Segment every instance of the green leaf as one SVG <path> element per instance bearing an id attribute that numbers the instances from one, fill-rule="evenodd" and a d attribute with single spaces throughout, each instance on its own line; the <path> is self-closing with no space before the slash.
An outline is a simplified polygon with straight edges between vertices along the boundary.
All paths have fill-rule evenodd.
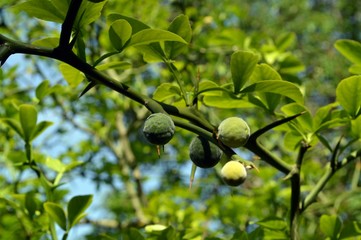
<path id="1" fill-rule="evenodd" d="M 284 60 L 279 63 L 280 68 L 279 70 L 280 74 L 289 74 L 294 75 L 302 71 L 304 71 L 305 67 L 301 61 L 296 57 L 292 55 L 289 55 L 283 59 Z"/>
<path id="2" fill-rule="evenodd" d="M 24 138 L 24 136 L 22 128 L 19 121 L 18 121 L 14 119 L 8 118 L 5 118 L 1 119 L 2 122 L 12 129 L 22 138 Z"/>
<path id="3" fill-rule="evenodd" d="M 351 135 L 358 138 L 361 138 L 361 116 L 359 116 L 355 119 L 352 119 L 351 122 Z"/>
<path id="4" fill-rule="evenodd" d="M 255 223 L 258 225 L 268 229 L 275 230 L 283 231 L 283 230 L 287 229 L 287 224 L 284 219 L 276 217 L 268 217 L 264 219 L 257 222 Z"/>
<path id="5" fill-rule="evenodd" d="M 38 209 L 37 204 L 35 197 L 35 196 L 34 192 L 27 192 L 25 196 L 25 207 L 27 210 L 31 219 L 32 219 L 37 209 Z"/>
<path id="6" fill-rule="evenodd" d="M 145 238 L 138 229 L 132 227 L 132 228 L 129 229 L 128 235 L 129 239 L 134 240 L 145 240 Z"/>
<path id="7" fill-rule="evenodd" d="M 249 86 L 248 86 L 241 91 L 239 92 L 243 93 L 262 92 L 266 92 L 278 94 L 289 98 L 295 101 L 296 103 L 303 104 L 304 98 L 303 100 L 303 95 L 299 87 L 296 85 L 292 83 L 280 80 L 265 80 L 263 81 L 259 81 Z"/>
<path id="8" fill-rule="evenodd" d="M 122 50 L 124 46 L 130 38 L 132 34 L 132 29 L 131 25 L 125 20 L 121 19 L 113 22 L 110 27 L 109 32 L 109 38 L 113 46 L 116 50 L 120 51 Z"/>
<path id="9" fill-rule="evenodd" d="M 225 109 L 240 108 L 252 108 L 256 106 L 245 99 L 241 99 L 230 96 L 228 93 L 224 92 L 220 92 L 221 95 L 215 95 L 217 96 L 211 95 L 206 95 L 202 98 L 202 102 L 207 106 L 221 108 Z"/>
<path id="10" fill-rule="evenodd" d="M 181 92 L 179 87 L 170 83 L 162 83 L 161 85 L 157 87 L 153 94 L 153 98 L 158 101 L 162 102 L 170 98 L 176 97 L 180 97 L 181 96 Z"/>
<path id="11" fill-rule="evenodd" d="M 178 35 L 183 38 L 186 42 L 190 42 L 192 35 L 192 31 L 188 17 L 184 15 L 180 15 L 174 19 L 170 25 L 168 29 L 168 31 L 172 32 Z M 171 41 L 173 42 L 165 42 L 165 51 L 168 58 L 169 59 L 174 59 L 179 55 L 185 52 L 188 48 L 188 46 L 182 43 Z"/>
<path id="12" fill-rule="evenodd" d="M 143 55 L 144 61 L 149 62 L 163 62 L 165 58 L 165 54 L 158 41 L 157 43 L 152 43 L 148 45 L 140 45 L 136 47 Z"/>
<path id="13" fill-rule="evenodd" d="M 65 172 L 66 168 L 66 165 L 62 163 L 59 159 L 51 158 L 52 157 L 47 157 L 44 159 L 45 160 L 39 161 L 47 167 L 57 172 Z"/>
<path id="14" fill-rule="evenodd" d="M 69 202 L 67 208 L 68 214 L 69 229 L 75 225 L 81 218 L 85 216 L 83 213 L 88 207 L 91 204 L 93 196 L 91 195 L 81 195 L 73 197 Z"/>
<path id="15" fill-rule="evenodd" d="M 239 93 L 241 89 L 249 79 L 252 74 L 253 70 L 254 70 L 259 59 L 257 55 L 251 52 L 245 51 L 240 51 L 233 53 L 231 57 L 231 68 L 232 78 L 234 85 L 234 91 L 235 93 Z"/>
<path id="16" fill-rule="evenodd" d="M 250 97 L 250 101 L 255 104 L 264 108 L 270 112 L 274 112 L 279 103 L 280 103 L 281 95 L 273 93 L 266 92 L 262 93 L 260 92 L 256 94 L 258 95 L 253 96 L 254 98 Z M 246 83 L 250 84 L 263 80 L 282 80 L 282 79 L 278 72 L 275 70 L 270 66 L 266 64 L 260 64 L 258 65 L 257 65 L 252 74 L 249 81 Z"/>
<path id="17" fill-rule="evenodd" d="M 65 213 L 61 206 L 59 204 L 51 202 L 48 202 L 44 203 L 44 208 L 45 210 L 54 221 L 65 231 L 67 230 L 67 223 Z"/>
<path id="18" fill-rule="evenodd" d="M 128 62 L 120 61 L 114 61 L 103 64 L 97 65 L 96 68 L 97 69 L 101 71 L 111 69 L 122 69 L 122 70 L 131 68 L 132 65 Z"/>
<path id="19" fill-rule="evenodd" d="M 361 64 L 361 43 L 353 40 L 349 40 L 344 39 L 340 40 L 337 40 L 334 45 L 335 48 L 344 56 L 349 60 L 354 63 L 359 64 Z"/>
<path id="20" fill-rule="evenodd" d="M 344 223 L 344 227 L 343 227 L 339 237 L 339 239 L 350 239 L 348 240 L 360 239 L 361 235 L 361 223 L 354 221 L 350 222 Z"/>
<path id="21" fill-rule="evenodd" d="M 227 91 L 214 82 L 209 80 L 203 80 L 199 83 L 197 95 L 210 96 L 220 96 L 222 95 L 222 91 Z"/>
<path id="22" fill-rule="evenodd" d="M 49 92 L 49 81 L 47 80 L 43 81 L 37 86 L 37 87 L 35 91 L 36 97 L 40 100 L 42 100 Z"/>
<path id="23" fill-rule="evenodd" d="M 285 115 L 286 116 L 292 116 L 302 112 L 306 112 L 305 113 L 295 119 L 290 122 L 294 123 L 298 126 L 297 127 L 302 134 L 313 132 L 313 119 L 310 113 L 306 107 L 302 105 L 295 103 L 291 103 L 286 105 L 282 106 L 281 110 Z"/>
<path id="24" fill-rule="evenodd" d="M 102 9 L 106 1 L 104 1 L 96 3 L 87 1 L 83 1 L 78 12 L 77 17 L 75 21 L 76 24 L 77 22 L 77 26 L 80 27 L 86 26 L 98 19 L 101 15 L 102 11 Z"/>
<path id="25" fill-rule="evenodd" d="M 164 41 L 174 41 L 186 44 L 188 43 L 182 38 L 176 34 L 173 33 L 165 30 L 157 29 L 144 29 L 134 34 L 131 39 L 127 47 L 132 46 L 146 45 L 152 43 Z"/>
<path id="26" fill-rule="evenodd" d="M 352 118 L 356 118 L 360 113 L 361 103 L 361 76 L 353 76 L 342 80 L 338 85 L 336 89 L 336 99 L 340 104 L 348 113 Z"/>
<path id="27" fill-rule="evenodd" d="M 320 219 L 320 229 L 326 236 L 331 238 L 332 239 L 337 239 L 337 237 L 340 232 L 342 224 L 341 221 L 338 216 L 334 215 L 330 216 L 331 215 L 322 215 Z"/>
<path id="28" fill-rule="evenodd" d="M 55 22 L 62 23 L 65 18 L 65 14 L 63 13 L 56 7 L 54 5 L 51 1 L 47 0 L 42 1 L 36 0 L 28 0 L 26 1 L 21 3 L 14 6 L 13 9 L 17 11 L 24 11 L 29 15 L 43 20 Z"/>
<path id="29" fill-rule="evenodd" d="M 35 129 L 37 121 L 37 112 L 36 108 L 32 105 L 28 104 L 21 104 L 19 108 L 19 114 L 21 126 L 23 131 L 24 137 L 25 142 L 30 142 L 32 139 L 32 135 Z"/>
<path id="30" fill-rule="evenodd" d="M 117 21 L 115 20 L 123 19 L 125 20 L 131 25 L 132 29 L 132 34 L 135 34 L 142 30 L 147 29 L 151 28 L 150 27 L 144 23 L 136 19 L 119 14 L 111 14 L 108 16 L 108 20 L 112 22 Z"/>
<path id="31" fill-rule="evenodd" d="M 347 70 L 351 73 L 357 75 L 361 75 L 361 64 L 354 64 Z"/>
<path id="32" fill-rule="evenodd" d="M 69 85 L 74 88 L 76 87 L 85 79 L 84 74 L 75 68 L 69 65 L 64 63 L 60 63 L 59 66 L 59 68 L 63 76 Z"/>
<path id="33" fill-rule="evenodd" d="M 31 140 L 35 139 L 38 136 L 50 126 L 53 124 L 52 122 L 48 121 L 41 121 L 41 122 L 37 124 L 34 130 Z"/>
<path id="34" fill-rule="evenodd" d="M 59 38 L 57 37 L 46 37 L 48 38 L 43 38 L 32 42 L 33 45 L 43 47 L 50 48 L 54 48 L 58 46 L 59 44 Z"/>
<path id="35" fill-rule="evenodd" d="M 276 39 L 275 44 L 276 45 L 278 50 L 284 51 L 291 47 L 295 44 L 296 40 L 296 34 L 294 33 L 283 33 Z"/>

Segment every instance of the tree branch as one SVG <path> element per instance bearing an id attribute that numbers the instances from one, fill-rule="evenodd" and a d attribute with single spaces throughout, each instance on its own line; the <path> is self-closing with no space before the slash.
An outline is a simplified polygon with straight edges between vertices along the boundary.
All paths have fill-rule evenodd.
<path id="1" fill-rule="evenodd" d="M 63 49 L 69 49 L 69 45 L 71 36 L 71 34 L 75 20 L 77 16 L 77 14 L 82 3 L 82 0 L 72 0 L 69 5 L 68 11 L 64 21 L 61 28 L 61 32 L 60 37 L 59 44 L 58 48 Z M 71 50 L 72 46 L 70 46 Z"/>

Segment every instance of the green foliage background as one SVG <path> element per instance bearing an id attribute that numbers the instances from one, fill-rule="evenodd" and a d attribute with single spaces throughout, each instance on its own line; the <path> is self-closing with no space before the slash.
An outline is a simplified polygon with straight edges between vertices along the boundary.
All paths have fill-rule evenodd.
<path id="1" fill-rule="evenodd" d="M 73 238 L 70 229 L 90 226 L 81 238 L 88 239 L 289 239 L 292 234 L 289 223 L 291 191 L 290 181 L 284 179 L 285 175 L 245 148 L 235 150 L 245 160 L 253 162 L 260 171 L 252 170 L 242 187 L 232 188 L 224 184 L 220 176 L 221 163 L 213 169 L 198 169 L 191 189 L 189 188 L 191 167 L 187 145 L 196 134 L 178 127 L 174 137 L 159 157 L 156 148 L 146 141 L 141 132 L 143 121 L 151 113 L 144 106 L 106 87 L 97 85 L 79 98 L 80 94 L 92 79 L 66 64 L 47 58 L 28 55 L 14 55 L 1 67 L 0 116 L 3 120 L 0 125 L 0 239 L 8 239 L 15 234 L 23 239 Z M 357 97 L 361 79 L 359 68 L 361 51 L 344 51 L 342 44 L 334 45 L 338 39 L 351 39 L 359 43 L 361 28 L 361 10 L 357 1 L 260 1 L 172 1 L 85 1 L 87 9 L 74 29 L 78 34 L 74 47 L 77 56 L 137 92 L 177 107 L 186 107 L 185 100 L 193 100 L 196 86 L 199 80 L 199 110 L 210 123 L 215 125 L 228 116 L 240 116 L 248 122 L 253 133 L 277 120 L 305 111 L 303 115 L 289 123 L 274 128 L 259 139 L 263 146 L 287 164 L 293 165 L 299 155 L 300 141 L 305 142 L 311 146 L 303 157 L 301 176 L 301 199 L 305 199 L 316 187 L 335 158 L 341 160 L 360 148 L 360 103 Z M 298 230 L 301 239 L 353 239 L 361 236 L 360 176 L 361 166 L 358 153 L 354 161 L 338 170 L 310 205 L 299 215 Z M 57 12 L 39 11 L 48 7 L 41 0 L 27 0 L 19 3 L 15 1 L 1 1 L 1 34 L 13 39 L 43 47 L 56 47 L 69 1 L 58 0 L 44 1 L 56 8 Z M 119 15 L 136 19 L 154 29 L 167 30 L 171 22 L 183 13 L 178 34 L 191 44 L 186 47 L 177 44 L 180 55 L 169 61 L 163 61 L 145 44 L 129 49 L 129 20 Z M 39 124 L 43 121 L 52 121 L 53 125 L 43 124 L 39 137 L 31 141 L 31 153 L 17 133 L 10 127 L 12 119 L 19 119 L 19 107 L 22 103 L 35 105 Z M 235 51 L 249 51 L 259 64 L 258 73 L 247 78 L 248 82 L 234 96 L 227 95 L 225 91 L 210 91 L 231 85 L 240 64 L 232 65 Z M 266 72 L 275 79 L 294 84 L 304 95 L 304 102 L 295 103 L 289 87 L 281 96 L 272 92 L 241 92 L 247 87 L 261 79 Z M 72 182 L 79 178 L 91 180 L 98 190 L 81 196 L 71 196 Z M 97 218 L 86 209 L 92 201 L 102 202 L 100 207 L 107 213 Z M 103 188 L 109 189 L 105 196 L 97 194 Z M 249 64 L 248 59 L 236 59 L 243 64 Z M 30 164 L 35 158 L 40 170 Z M 178 42 L 172 40 L 169 50 Z M 348 89 L 357 89 L 352 94 Z"/>

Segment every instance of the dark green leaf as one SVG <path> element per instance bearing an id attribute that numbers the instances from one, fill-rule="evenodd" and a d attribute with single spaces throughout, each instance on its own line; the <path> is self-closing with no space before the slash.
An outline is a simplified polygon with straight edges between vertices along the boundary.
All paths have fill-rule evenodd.
<path id="1" fill-rule="evenodd" d="M 65 231 L 67 230 L 67 223 L 65 213 L 61 206 L 59 204 L 51 202 L 48 202 L 44 203 L 44 208 L 45 210 L 54 221 Z"/>
<path id="2" fill-rule="evenodd" d="M 348 113 L 351 117 L 355 118 L 360 114 L 361 102 L 361 76 L 353 76 L 342 80 L 338 85 L 336 89 L 336 98 L 337 100 L 340 104 Z"/>
<path id="3" fill-rule="evenodd" d="M 259 59 L 257 55 L 251 52 L 245 51 L 239 51 L 234 53 L 233 53 L 231 57 L 231 68 L 232 78 L 234 85 L 234 93 L 238 93 L 249 79 L 252 74 L 255 67 Z"/>
<path id="4" fill-rule="evenodd" d="M 347 239 L 351 240 L 356 239 L 360 239 L 361 237 L 361 223 L 354 221 L 350 222 L 344 223 L 344 227 L 343 227 L 339 237 L 339 239 Z"/>
<path id="5" fill-rule="evenodd" d="M 30 218 L 34 218 L 33 217 L 35 213 L 38 208 L 37 203 L 36 201 L 34 192 L 27 192 L 25 196 L 25 207 L 27 210 L 29 214 Z"/>
<path id="6" fill-rule="evenodd" d="M 327 215 L 322 215 L 320 219 L 320 229 L 326 236 L 331 238 L 332 239 L 337 239 L 337 237 L 340 232 L 342 224 L 340 218 L 339 220 L 338 216 L 332 215 L 333 216 Z"/>
<path id="7" fill-rule="evenodd" d="M 173 20 L 168 29 L 168 31 L 172 32 L 178 35 L 184 39 L 185 41 L 189 43 L 191 39 L 192 35 L 192 30 L 189 21 L 188 17 L 184 15 L 180 15 Z M 183 53 L 187 50 L 188 46 L 182 43 L 172 41 L 170 42 L 165 42 L 165 51 L 168 58 L 169 59 L 174 59 L 179 55 Z"/>
<path id="8" fill-rule="evenodd" d="M 334 45 L 337 50 L 344 56 L 349 60 L 354 63 L 361 64 L 361 43 L 353 40 L 349 40 L 344 39 L 340 40 L 337 40 L 335 44 Z"/>
<path id="9" fill-rule="evenodd" d="M 36 108 L 32 105 L 28 104 L 21 104 L 19 108 L 19 113 L 21 126 L 23 131 L 24 137 L 25 142 L 28 142 L 32 140 L 32 136 L 36 126 L 37 120 L 37 112 Z"/>
<path id="10" fill-rule="evenodd" d="M 11 128 L 22 138 L 24 138 L 24 136 L 22 128 L 19 121 L 15 120 L 16 119 L 5 118 L 0 120 L 7 125 L 7 126 Z"/>
<path id="11" fill-rule="evenodd" d="M 80 195 L 74 197 L 69 201 L 67 209 L 68 215 L 69 229 L 73 227 L 83 216 L 84 218 L 84 212 L 88 207 L 91 204 L 93 196 L 91 195 Z"/>
<path id="12" fill-rule="evenodd" d="M 128 235 L 129 239 L 134 240 L 145 240 L 145 238 L 138 229 L 134 228 L 130 228 L 129 233 L 128 231 Z"/>
<path id="13" fill-rule="evenodd" d="M 132 34 L 132 27 L 126 20 L 120 19 L 115 21 L 111 24 L 109 31 L 109 38 L 113 46 L 116 50 L 121 51 L 126 43 L 130 38 Z"/>

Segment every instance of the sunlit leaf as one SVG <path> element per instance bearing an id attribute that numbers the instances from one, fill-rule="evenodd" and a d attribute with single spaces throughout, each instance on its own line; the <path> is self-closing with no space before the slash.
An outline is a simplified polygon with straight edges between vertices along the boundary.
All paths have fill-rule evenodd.
<path id="1" fill-rule="evenodd" d="M 207 106 L 221 108 L 227 109 L 238 108 L 252 108 L 256 106 L 245 99 L 241 99 L 233 97 L 231 97 L 228 93 L 222 92 L 221 91 L 221 95 L 213 96 L 215 95 L 206 95 L 202 98 L 202 102 Z"/>
<path id="2" fill-rule="evenodd" d="M 116 50 L 121 51 L 126 43 L 130 38 L 132 34 L 132 29 L 131 25 L 125 20 L 121 19 L 113 22 L 110 27 L 109 32 L 109 38 L 113 46 Z"/>
<path id="3" fill-rule="evenodd" d="M 57 22 L 62 23 L 65 18 L 65 14 L 64 14 L 57 8 L 54 5 L 51 1 L 50 1 L 28 0 L 26 1 L 18 4 L 13 7 L 14 10 L 19 11 L 24 11 L 29 15 L 43 20 Z"/>
<path id="4" fill-rule="evenodd" d="M 132 46 L 145 45 L 156 42 L 167 41 L 174 41 L 186 44 L 188 43 L 182 38 L 176 34 L 173 33 L 165 30 L 157 29 L 144 29 L 134 34 L 131 39 L 127 47 Z"/>
<path id="5" fill-rule="evenodd" d="M 43 38 L 32 42 L 33 45 L 38 46 L 50 48 L 54 48 L 58 46 L 59 42 L 59 38 L 57 37 L 46 37 L 48 38 Z"/>
<path id="6" fill-rule="evenodd" d="M 361 43 L 354 40 L 342 39 L 341 40 L 337 40 L 335 44 L 334 45 L 337 50 L 344 56 L 349 60 L 354 63 L 361 64 Z"/>
<path id="7" fill-rule="evenodd" d="M 335 215 L 329 216 L 331 215 L 322 215 L 320 219 L 320 229 L 326 236 L 331 238 L 332 239 L 337 239 L 337 237 L 341 229 L 342 225 L 341 220 Z"/>
<path id="8" fill-rule="evenodd" d="M 101 64 L 96 66 L 96 69 L 101 70 L 99 71 L 110 69 L 126 69 L 131 68 L 132 65 L 128 62 L 120 61 L 112 61 L 107 63 Z"/>
<path id="9" fill-rule="evenodd" d="M 85 79 L 84 74 L 75 68 L 67 64 L 63 63 L 61 63 L 60 65 L 59 63 L 59 68 L 64 78 L 71 87 L 75 87 L 77 86 Z"/>
<path id="10" fill-rule="evenodd" d="M 276 230 L 283 230 L 287 229 L 288 226 L 284 219 L 276 217 L 268 217 L 259 221 L 257 221 L 257 225 L 259 225 L 265 228 Z"/>
<path id="11" fill-rule="evenodd" d="M 338 85 L 336 89 L 336 98 L 337 100 L 340 104 L 348 113 L 351 117 L 355 118 L 360 114 L 361 102 L 361 76 L 352 76 L 350 77 L 342 80 Z"/>
<path id="12" fill-rule="evenodd" d="M 159 86 L 158 86 L 156 90 L 154 91 L 153 96 L 154 99 L 161 102 L 173 97 L 179 97 L 181 96 L 181 92 L 179 87 L 170 83 L 163 83 Z"/>
<path id="13" fill-rule="evenodd" d="M 347 70 L 351 73 L 357 75 L 361 75 L 361 64 L 354 64 Z"/>
<path id="14" fill-rule="evenodd" d="M 25 142 L 28 142 L 32 140 L 32 135 L 35 129 L 37 121 L 37 114 L 38 114 L 36 109 L 33 105 L 27 104 L 24 104 L 20 105 L 19 110 L 20 123 L 23 131 L 24 137 Z"/>

